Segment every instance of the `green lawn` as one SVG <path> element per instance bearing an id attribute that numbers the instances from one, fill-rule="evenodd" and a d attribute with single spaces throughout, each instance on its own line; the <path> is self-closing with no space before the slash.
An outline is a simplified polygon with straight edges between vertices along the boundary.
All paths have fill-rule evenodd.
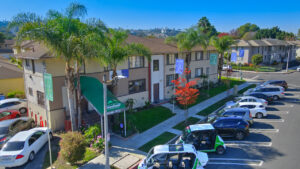
<path id="1" fill-rule="evenodd" d="M 154 126 L 160 123 L 173 116 L 174 114 L 167 108 L 160 106 L 156 107 L 155 107 L 137 112 L 132 113 L 128 114 L 128 119 L 131 120 L 137 130 L 141 133 Z"/>
<path id="2" fill-rule="evenodd" d="M 197 123 L 200 119 L 198 118 L 193 117 L 189 117 L 187 121 L 188 121 L 186 125 L 185 120 L 179 123 L 172 128 L 183 131 L 184 130 L 186 126 Z"/>
<path id="3" fill-rule="evenodd" d="M 194 105 L 198 104 L 203 101 L 208 99 L 221 93 L 227 90 L 232 88 L 236 85 L 239 85 L 245 83 L 245 82 L 246 81 L 235 78 L 232 78 L 222 77 L 222 84 L 217 86 L 218 87 L 211 88 L 208 90 L 207 88 L 199 90 L 200 94 L 197 99 L 195 103 L 189 106 L 190 107 L 194 106 Z M 184 107 L 180 106 L 178 107 L 182 108 Z"/>
<path id="4" fill-rule="evenodd" d="M 160 145 L 165 144 L 177 135 L 169 132 L 165 132 L 163 133 L 157 137 L 145 144 L 139 148 L 138 149 L 140 150 L 148 153 L 151 148 L 157 145 Z"/>
<path id="5" fill-rule="evenodd" d="M 238 94 L 242 94 L 246 91 L 251 88 L 255 88 L 257 86 L 255 84 L 251 84 L 251 85 L 239 91 L 238 90 Z"/>
<path id="6" fill-rule="evenodd" d="M 249 66 L 232 66 L 233 69 L 238 70 L 254 71 L 263 72 L 272 72 L 279 71 L 282 69 L 279 66 L 275 67 L 277 66 L 259 66 L 255 67 L 251 66 L 253 67 Z"/>

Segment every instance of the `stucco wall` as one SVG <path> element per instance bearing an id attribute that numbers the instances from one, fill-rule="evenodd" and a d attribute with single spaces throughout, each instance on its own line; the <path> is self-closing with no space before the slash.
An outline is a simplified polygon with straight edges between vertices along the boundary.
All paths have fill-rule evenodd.
<path id="1" fill-rule="evenodd" d="M 7 95 L 9 92 L 16 91 L 24 91 L 24 79 L 22 78 L 14 78 L 12 79 L 0 79 L 0 93 L 5 94 L 3 95 Z"/>
<path id="2" fill-rule="evenodd" d="M 120 97 L 118 97 L 119 100 L 124 103 L 129 99 L 134 99 L 135 103 L 134 104 L 134 108 L 143 106 L 145 105 L 145 101 L 148 101 L 148 91 L 144 91 L 146 92 L 142 92 L 133 94 Z"/>

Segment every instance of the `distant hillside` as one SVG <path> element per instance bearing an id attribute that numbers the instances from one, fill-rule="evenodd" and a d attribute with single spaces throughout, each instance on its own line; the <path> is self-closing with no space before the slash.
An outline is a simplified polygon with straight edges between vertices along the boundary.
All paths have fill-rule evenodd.
<path id="1" fill-rule="evenodd" d="M 152 36 L 160 38 L 164 38 L 170 36 L 174 36 L 182 31 L 178 29 L 161 28 L 155 28 L 153 29 L 145 29 L 147 30 L 139 29 L 131 29 L 129 30 L 130 34 L 137 36 L 143 37 L 148 36 Z"/>
<path id="2" fill-rule="evenodd" d="M 12 39 L 14 38 L 16 33 L 15 31 L 11 31 L 7 29 L 7 27 L 9 23 L 9 21 L 0 21 L 0 32 L 4 33 L 5 37 L 7 38 L 5 39 Z"/>

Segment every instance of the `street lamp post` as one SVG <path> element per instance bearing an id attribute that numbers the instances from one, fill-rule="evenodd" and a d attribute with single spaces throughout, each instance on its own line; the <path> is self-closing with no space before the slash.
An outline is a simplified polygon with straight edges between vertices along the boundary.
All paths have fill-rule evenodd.
<path id="1" fill-rule="evenodd" d="M 105 141 L 105 169 L 110 169 L 109 158 L 109 149 L 108 140 L 109 142 L 108 137 L 108 127 L 107 110 L 107 87 L 105 83 L 103 83 L 103 94 L 104 100 L 103 98 L 104 102 L 103 104 L 104 110 L 104 131 L 105 139 L 104 137 Z"/>
<path id="2" fill-rule="evenodd" d="M 289 63 L 290 53 L 291 50 L 289 50 L 288 55 L 286 68 L 286 72 L 288 72 L 288 67 Z"/>

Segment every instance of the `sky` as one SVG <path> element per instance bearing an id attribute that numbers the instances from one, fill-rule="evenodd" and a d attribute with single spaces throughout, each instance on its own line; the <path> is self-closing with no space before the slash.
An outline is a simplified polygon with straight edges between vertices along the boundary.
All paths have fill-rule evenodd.
<path id="1" fill-rule="evenodd" d="M 296 33 L 300 27 L 300 0 L 226 0 L 165 0 L 75 0 L 0 0 L 0 20 L 11 20 L 17 13 L 24 12 L 33 12 L 44 16 L 49 9 L 54 9 L 62 12 L 71 2 L 78 2 L 86 6 L 88 13 L 87 18 L 99 18 L 108 26 L 113 28 L 136 29 L 162 28 L 164 27 L 180 29 L 184 29 L 196 24 L 201 17 L 206 16 L 219 32 L 227 32 L 234 28 L 236 28 L 243 24 L 250 22 L 256 24 L 261 28 L 269 28 L 276 26 L 283 30 Z"/>

